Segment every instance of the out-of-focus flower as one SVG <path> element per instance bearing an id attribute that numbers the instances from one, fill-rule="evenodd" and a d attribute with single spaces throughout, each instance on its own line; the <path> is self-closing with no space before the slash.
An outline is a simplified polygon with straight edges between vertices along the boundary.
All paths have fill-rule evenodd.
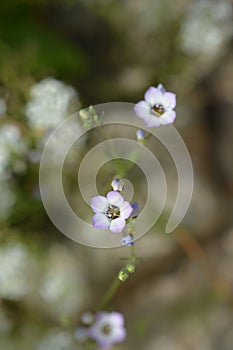
<path id="1" fill-rule="evenodd" d="M 123 190 L 124 184 L 122 180 L 118 179 L 114 179 L 111 184 L 112 187 L 114 191 L 118 191 L 121 192 Z"/>
<path id="2" fill-rule="evenodd" d="M 0 117 L 4 115 L 7 111 L 7 105 L 5 100 L 1 98 L 0 99 Z"/>
<path id="3" fill-rule="evenodd" d="M 27 104 L 25 108 L 25 113 L 31 127 L 37 129 L 47 130 L 50 128 L 54 129 L 59 123 L 63 121 L 66 116 L 68 115 L 70 106 L 72 102 L 78 99 L 78 95 L 75 89 L 58 80 L 51 77 L 47 77 L 32 87 L 30 92 L 31 100 Z"/>
<path id="4" fill-rule="evenodd" d="M 9 181 L 12 176 L 12 172 L 17 173 L 21 173 L 25 171 L 26 167 L 23 157 L 26 155 L 27 147 L 21 136 L 19 128 L 15 125 L 8 123 L 1 125 L 0 130 L 0 191 L 1 195 L 0 206 L 0 221 L 5 220 L 9 216 L 11 209 L 14 204 L 16 199 L 15 194 L 11 188 Z"/>
<path id="5" fill-rule="evenodd" d="M 89 332 L 89 337 L 96 341 L 101 348 L 106 349 L 110 347 L 114 344 L 124 341 L 126 337 L 126 332 L 124 324 L 124 319 L 123 315 L 117 312 L 110 312 L 112 313 L 104 312 L 97 312 L 96 317 L 94 324 L 90 327 Z"/>
<path id="6" fill-rule="evenodd" d="M 226 1 L 198 0 L 200 1 L 194 1 L 192 5 L 191 5 L 181 28 L 181 46 L 184 52 L 192 55 L 195 54 L 203 54 L 209 56 L 217 55 L 221 53 L 223 45 L 231 38 L 233 33 L 232 28 L 232 5 L 230 2 Z"/>
<path id="7" fill-rule="evenodd" d="M 74 334 L 75 339 L 79 341 L 80 342 L 85 342 L 89 337 L 89 333 L 88 335 L 89 329 L 89 328 L 83 326 L 79 326 L 76 330 Z"/>
<path id="8" fill-rule="evenodd" d="M 133 239 L 133 235 L 131 234 L 127 234 L 126 236 L 121 238 L 121 240 L 120 240 L 122 244 L 129 247 L 133 245 L 134 244 Z"/>
<path id="9" fill-rule="evenodd" d="M 46 334 L 38 344 L 36 349 L 39 350 L 61 350 L 68 349 L 70 350 L 75 348 L 71 334 L 65 331 L 64 331 L 57 329 L 53 329 L 49 331 L 47 335 Z"/>
<path id="10" fill-rule="evenodd" d="M 85 136 L 79 139 L 79 137 L 82 133 L 81 127 L 78 122 L 73 121 L 72 124 L 63 124 L 62 127 L 53 134 L 53 130 L 47 130 L 43 138 L 41 139 L 42 145 L 45 145 L 50 137 L 51 135 L 50 144 L 50 152 L 49 156 L 52 162 L 56 162 L 56 160 L 61 158 L 64 153 L 66 154 L 66 161 L 68 157 L 74 158 L 74 152 L 77 157 L 77 150 L 78 148 L 74 146 L 70 148 L 70 140 L 78 140 L 78 145 L 83 145 L 85 140 Z M 37 148 L 41 148 L 40 146 Z"/>
<path id="11" fill-rule="evenodd" d="M 26 247 L 21 243 L 17 242 L 17 243 L 7 245 L 0 248 L 0 297 L 13 300 L 19 300 L 27 294 L 30 290 L 32 286 L 32 280 L 31 275 L 33 272 L 33 265 L 32 260 L 28 251 Z"/>
<path id="12" fill-rule="evenodd" d="M 160 125 L 170 124 L 174 122 L 177 113 L 173 110 L 176 105 L 176 95 L 170 92 L 166 92 L 166 91 L 161 83 L 156 87 L 150 87 L 145 93 L 144 98 L 145 100 L 139 102 L 134 106 L 134 110 L 138 117 L 144 120 L 148 128 L 149 127 L 157 127 Z"/>
<path id="13" fill-rule="evenodd" d="M 9 124 L 3 124 L 0 128 L 0 175 L 6 168 L 9 164 L 12 158 L 12 157 L 21 156 L 26 153 L 27 148 L 26 145 L 22 139 L 20 131 L 18 127 L 12 124 L 7 123 Z"/>
<path id="14" fill-rule="evenodd" d="M 110 228 L 111 232 L 116 233 L 120 233 L 124 228 L 126 224 L 126 219 L 128 219 L 133 209 L 130 204 L 126 201 L 124 199 L 117 191 L 109 191 L 106 197 L 102 196 L 96 196 L 91 199 L 91 206 L 92 210 L 96 213 L 93 218 L 92 222 L 94 227 L 99 229 L 103 229 Z"/>
<path id="15" fill-rule="evenodd" d="M 63 247 L 59 245 L 54 245 L 48 253 L 48 260 L 46 268 L 46 272 L 42 279 L 41 284 L 39 288 L 39 292 L 41 296 L 47 304 L 47 310 L 60 316 L 73 313 L 71 312 L 77 312 L 79 309 L 87 299 L 88 295 L 88 291 L 86 287 L 84 276 L 82 271 L 67 250 Z"/>

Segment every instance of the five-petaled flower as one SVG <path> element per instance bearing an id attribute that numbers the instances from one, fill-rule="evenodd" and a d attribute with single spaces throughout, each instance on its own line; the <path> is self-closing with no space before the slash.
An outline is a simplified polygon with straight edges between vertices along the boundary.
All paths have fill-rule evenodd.
<path id="1" fill-rule="evenodd" d="M 157 127 L 160 125 L 170 124 L 174 122 L 177 113 L 173 110 L 176 105 L 176 95 L 170 92 L 166 92 L 166 91 L 161 83 L 156 87 L 151 87 L 146 91 L 144 96 L 144 100 L 139 102 L 134 106 L 134 110 L 138 117 L 144 120 L 148 128 L 149 127 Z"/>
<path id="2" fill-rule="evenodd" d="M 118 233 L 122 232 L 126 224 L 126 219 L 128 219 L 132 213 L 133 209 L 130 204 L 126 201 L 124 199 L 117 191 L 109 191 L 106 197 L 102 196 L 96 196 L 91 199 L 91 207 L 95 214 L 93 217 L 92 222 L 93 226 L 99 229 L 105 229 L 109 228 L 113 233 Z"/>
<path id="3" fill-rule="evenodd" d="M 88 333 L 90 338 L 96 341 L 101 348 L 106 349 L 110 348 L 114 344 L 124 341 L 126 336 L 126 331 L 124 325 L 124 319 L 123 315 L 117 312 L 110 312 L 112 313 L 104 312 L 98 312 L 96 315 L 95 321 L 89 329 Z"/>

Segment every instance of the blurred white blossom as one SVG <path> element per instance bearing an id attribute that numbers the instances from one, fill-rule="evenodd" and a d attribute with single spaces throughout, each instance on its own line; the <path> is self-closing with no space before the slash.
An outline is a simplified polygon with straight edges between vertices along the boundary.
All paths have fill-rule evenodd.
<path id="1" fill-rule="evenodd" d="M 66 248 L 58 245 L 56 245 L 50 250 L 46 268 L 46 272 L 42 280 L 40 291 L 41 296 L 49 305 L 51 311 L 62 316 L 73 312 L 77 313 L 79 308 L 82 307 L 88 296 L 87 285 L 82 272 L 80 268 L 80 264 L 77 263 Z"/>
<path id="2" fill-rule="evenodd" d="M 32 281 L 31 276 L 33 272 L 33 266 L 30 254 L 26 246 L 19 242 L 14 242 L 0 248 L 0 297 L 13 300 L 19 300 L 27 294 L 30 290 L 32 286 Z"/>
<path id="3" fill-rule="evenodd" d="M 191 54 L 204 54 L 208 56 L 218 54 L 225 43 L 233 35 L 232 24 L 232 8 L 230 3 L 226 1 L 201 0 L 197 1 L 194 1 L 188 12 L 181 28 L 181 46 L 184 52 Z"/>
<path id="4" fill-rule="evenodd" d="M 0 99 L 0 116 L 4 115 L 7 111 L 7 105 L 5 100 L 1 98 Z"/>
<path id="5" fill-rule="evenodd" d="M 73 345 L 73 340 L 71 334 L 65 331 L 62 331 L 58 329 L 51 329 L 45 336 L 38 344 L 36 349 L 39 350 L 65 350 L 65 349 L 69 350 L 74 349 Z"/>
<path id="6" fill-rule="evenodd" d="M 47 77 L 32 87 L 30 92 L 31 100 L 27 104 L 25 110 L 26 118 L 27 116 L 29 124 L 32 128 L 46 130 L 50 128 L 54 128 L 68 115 L 70 106 L 73 100 L 77 100 L 78 96 L 76 90 L 72 87 L 67 85 L 63 82 L 55 79 L 51 77 Z"/>
<path id="7" fill-rule="evenodd" d="M 78 146 L 83 145 L 86 139 L 85 135 L 79 139 L 80 135 L 84 132 L 81 130 L 81 126 L 79 125 L 78 121 L 72 120 L 67 124 L 63 124 L 62 127 L 53 134 L 52 135 L 48 132 L 40 141 L 45 145 L 51 135 L 50 144 L 50 148 L 49 146 L 50 151 L 49 155 L 50 161 L 54 162 L 65 154 L 66 156 L 71 158 L 76 155 L 76 160 L 79 153 L 80 154 Z M 70 140 L 76 140 L 78 143 L 70 148 Z"/>
<path id="8" fill-rule="evenodd" d="M 26 168 L 25 162 L 19 157 L 23 157 L 26 154 L 27 148 L 25 143 L 21 136 L 19 128 L 15 125 L 7 123 L 0 126 L 0 191 L 1 195 L 0 206 L 0 221 L 4 220 L 9 216 L 11 209 L 14 204 L 16 199 L 15 194 L 10 185 L 9 181 L 11 177 L 12 170 L 17 173 L 22 173 Z M 11 164 L 11 168 L 9 167 Z"/>
<path id="9" fill-rule="evenodd" d="M 15 125 L 11 124 L 7 123 L 9 124 L 3 124 L 0 128 L 0 177 L 2 174 L 3 176 L 5 171 L 7 166 L 8 166 L 12 159 L 12 157 L 16 157 L 21 156 L 25 154 L 27 149 L 26 145 L 21 136 L 21 134 L 19 128 Z"/>

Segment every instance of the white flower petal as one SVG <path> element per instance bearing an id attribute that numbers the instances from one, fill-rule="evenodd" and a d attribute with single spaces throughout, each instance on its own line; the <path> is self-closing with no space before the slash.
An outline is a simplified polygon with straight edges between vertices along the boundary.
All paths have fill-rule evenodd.
<path id="1" fill-rule="evenodd" d="M 160 121 L 161 117 L 156 117 L 158 116 L 151 115 L 151 117 L 149 121 L 148 119 L 147 126 L 147 127 L 151 128 L 152 127 L 158 127 L 161 123 Z"/>
<path id="2" fill-rule="evenodd" d="M 173 123 L 176 117 L 176 112 L 174 111 L 168 111 L 164 113 L 160 118 L 160 124 L 163 125 L 169 124 Z"/>
<path id="3" fill-rule="evenodd" d="M 126 200 L 120 208 L 119 207 L 120 211 L 120 217 L 124 219 L 128 219 L 131 214 L 133 210 L 133 209 L 129 203 Z"/>
<path id="4" fill-rule="evenodd" d="M 143 101 L 141 101 L 134 106 L 134 110 L 138 117 L 139 117 L 144 120 L 145 123 L 147 127 L 156 126 L 160 125 L 157 123 L 156 122 L 156 118 L 158 119 L 153 113 L 151 110 L 150 106 L 149 108 L 147 102 Z M 154 125 L 155 124 L 157 125 Z"/>
<path id="5" fill-rule="evenodd" d="M 110 224 L 110 230 L 114 233 L 118 233 L 122 232 L 124 228 L 126 223 L 125 220 L 119 217 L 119 218 L 112 220 Z"/>
<path id="6" fill-rule="evenodd" d="M 110 225 L 110 221 L 105 214 L 102 213 L 98 213 L 93 216 L 92 223 L 95 228 L 101 229 L 105 229 L 109 227 Z"/>
<path id="7" fill-rule="evenodd" d="M 150 105 L 146 102 L 145 101 L 141 101 L 136 104 L 135 103 L 134 110 L 138 117 L 142 118 L 143 119 L 150 115 L 151 113 L 151 109 Z"/>
<path id="8" fill-rule="evenodd" d="M 165 92 L 163 96 L 163 103 L 166 110 L 171 110 L 175 108 L 176 104 L 176 95 L 173 93 L 169 92 Z"/>
<path id="9" fill-rule="evenodd" d="M 91 199 L 91 206 L 92 210 L 96 213 L 104 212 L 108 207 L 109 205 L 109 201 L 103 196 L 96 196 Z"/>
<path id="10" fill-rule="evenodd" d="M 108 201 L 109 201 L 110 204 L 115 206 L 119 208 L 122 206 L 124 202 L 124 198 L 116 191 L 110 191 L 109 193 L 108 191 L 107 197 L 106 195 Z"/>
<path id="11" fill-rule="evenodd" d="M 160 103 L 163 101 L 163 95 L 160 89 L 154 87 L 150 87 L 145 93 L 144 97 L 146 102 L 147 101 L 150 105 L 152 108 L 155 104 Z"/>

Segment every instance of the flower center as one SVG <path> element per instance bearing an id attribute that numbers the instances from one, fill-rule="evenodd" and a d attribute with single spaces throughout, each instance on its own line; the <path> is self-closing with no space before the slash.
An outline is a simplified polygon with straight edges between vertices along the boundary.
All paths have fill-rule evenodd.
<path id="1" fill-rule="evenodd" d="M 105 324 L 102 328 L 103 329 L 101 329 L 103 334 L 108 335 L 110 334 L 111 330 L 111 328 L 109 324 Z"/>
<path id="2" fill-rule="evenodd" d="M 113 205 L 111 205 L 107 208 L 106 213 L 107 217 L 112 220 L 113 220 L 119 217 L 120 215 L 120 209 L 117 207 Z"/>
<path id="3" fill-rule="evenodd" d="M 160 117 L 163 113 L 164 115 L 165 110 L 164 106 L 161 104 L 158 103 L 156 104 L 151 108 L 154 113 L 155 114 Z"/>

